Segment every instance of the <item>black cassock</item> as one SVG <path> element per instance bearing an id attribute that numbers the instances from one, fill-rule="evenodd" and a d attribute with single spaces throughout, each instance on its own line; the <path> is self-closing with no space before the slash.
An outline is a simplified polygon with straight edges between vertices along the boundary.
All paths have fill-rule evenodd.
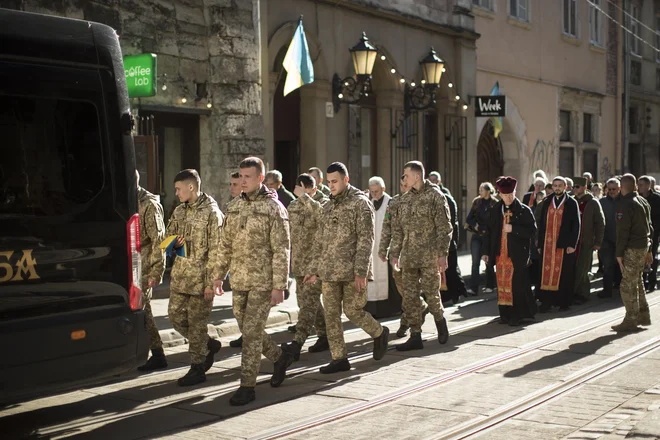
<path id="1" fill-rule="evenodd" d="M 530 208 L 521 204 L 516 198 L 509 208 L 505 208 L 504 204 L 501 200 L 489 210 L 489 216 L 486 233 L 481 250 L 481 255 L 488 255 L 489 261 L 495 264 L 498 271 L 497 258 L 500 254 L 502 233 L 504 217 L 504 212 L 511 210 L 510 223 L 512 227 L 512 232 L 508 233 L 508 255 L 513 264 L 513 273 L 512 286 L 513 306 L 499 305 L 500 316 L 504 322 L 515 323 L 522 319 L 530 319 L 534 317 L 537 307 L 531 287 L 528 268 L 531 256 L 531 244 L 536 232 L 536 224 L 534 216 Z"/>

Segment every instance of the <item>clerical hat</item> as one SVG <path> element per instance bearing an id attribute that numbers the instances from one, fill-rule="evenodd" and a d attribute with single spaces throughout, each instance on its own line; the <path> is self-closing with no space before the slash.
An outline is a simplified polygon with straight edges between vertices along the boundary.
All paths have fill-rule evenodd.
<path id="1" fill-rule="evenodd" d="M 517 182 L 515 178 L 508 176 L 502 177 L 496 181 L 496 186 L 500 194 L 510 194 L 514 192 L 516 188 Z"/>
<path id="2" fill-rule="evenodd" d="M 587 182 L 586 178 L 582 177 L 574 177 L 573 179 L 574 185 L 582 187 L 587 185 Z"/>

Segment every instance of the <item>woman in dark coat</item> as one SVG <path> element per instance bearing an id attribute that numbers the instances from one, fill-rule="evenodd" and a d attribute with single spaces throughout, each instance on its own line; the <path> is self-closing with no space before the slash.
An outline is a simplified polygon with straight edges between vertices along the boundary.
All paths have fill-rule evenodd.
<path id="1" fill-rule="evenodd" d="M 536 232 L 536 225 L 533 213 L 529 207 L 522 204 L 515 198 L 515 190 L 517 182 L 513 177 L 503 177 L 497 181 L 496 186 L 499 191 L 501 200 L 489 211 L 489 219 L 482 249 L 482 254 L 487 262 L 494 263 L 496 267 L 498 288 L 498 301 L 501 323 L 513 326 L 519 325 L 521 320 L 534 318 L 536 311 L 536 305 L 527 268 L 531 255 L 531 245 Z"/>

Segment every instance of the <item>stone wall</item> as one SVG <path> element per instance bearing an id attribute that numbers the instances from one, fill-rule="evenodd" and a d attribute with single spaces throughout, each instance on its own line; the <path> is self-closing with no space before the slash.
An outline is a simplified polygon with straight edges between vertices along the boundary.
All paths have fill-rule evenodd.
<path id="1" fill-rule="evenodd" d="M 219 202 L 227 201 L 228 195 L 226 190 L 230 174 L 246 155 L 264 156 L 265 150 L 261 102 L 261 81 L 259 67 L 259 50 L 258 28 L 255 24 L 257 0 L 12 0 L 2 0 L 2 7 L 100 22 L 117 29 L 123 53 L 127 55 L 149 52 L 158 54 L 158 91 L 155 97 L 141 99 L 142 104 L 193 109 L 208 112 L 207 103 L 212 102 L 211 115 L 200 117 L 200 169 L 206 191 L 214 195 Z M 200 87 L 206 87 L 209 96 L 194 100 Z M 183 96 L 188 100 L 182 103 Z"/>

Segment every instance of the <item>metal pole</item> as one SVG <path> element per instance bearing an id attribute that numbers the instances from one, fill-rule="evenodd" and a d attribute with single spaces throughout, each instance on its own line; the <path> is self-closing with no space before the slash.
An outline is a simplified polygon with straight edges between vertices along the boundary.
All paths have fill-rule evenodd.
<path id="1" fill-rule="evenodd" d="M 624 67 L 623 72 L 624 76 L 623 80 L 624 82 L 622 122 L 622 132 L 623 136 L 622 145 L 622 164 L 623 172 L 629 172 L 630 168 L 629 159 L 629 121 L 630 91 L 630 48 L 632 41 L 632 35 L 624 29 L 623 34 L 623 57 Z M 628 15 L 624 14 L 623 21 L 625 29 L 631 29 L 631 22 Z M 624 0 L 624 9 L 625 13 L 630 14 L 630 0 Z"/>

